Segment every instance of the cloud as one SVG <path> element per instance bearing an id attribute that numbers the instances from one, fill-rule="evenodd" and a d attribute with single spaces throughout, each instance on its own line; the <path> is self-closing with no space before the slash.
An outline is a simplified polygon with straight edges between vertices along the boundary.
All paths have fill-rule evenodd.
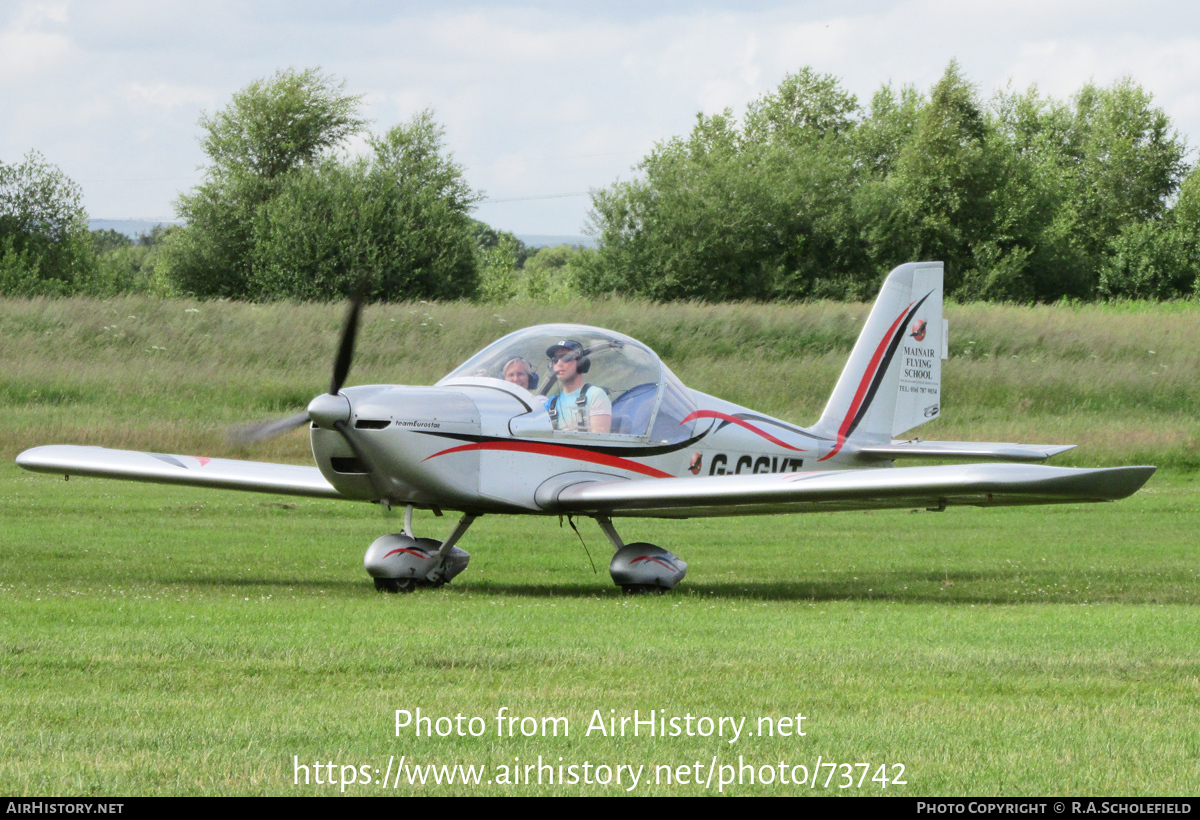
<path id="1" fill-rule="evenodd" d="M 169 109 L 188 104 L 202 105 L 206 107 L 212 107 L 218 104 L 217 94 L 211 89 L 195 86 L 185 86 L 161 82 L 150 85 L 132 81 L 125 86 L 124 98 L 135 104 L 140 104 Z"/>
<path id="2" fill-rule="evenodd" d="M 142 0 L 83 1 L 0 6 L 0 88 L 7 123 L 0 131 L 0 158 L 38 149 L 81 183 L 90 212 L 105 216 L 166 213 L 204 160 L 197 143 L 199 113 L 221 108 L 237 89 L 280 68 L 318 66 L 347 80 L 347 91 L 364 94 L 365 112 L 378 132 L 432 107 L 472 185 L 498 198 L 559 194 L 603 187 L 623 177 L 656 142 L 689 132 L 697 112 L 743 111 L 745 105 L 806 65 L 837 76 L 864 103 L 883 82 L 928 89 L 954 57 L 985 96 L 1010 81 L 1019 89 L 1036 82 L 1043 92 L 1064 99 L 1090 78 L 1105 85 L 1128 74 L 1144 85 L 1184 132 L 1200 135 L 1200 44 L 1195 36 L 1200 9 L 1151 0 L 1134 7 L 1112 0 L 1049 2 L 1042 0 L 897 0 L 834 6 L 813 2 L 604 4 L 363 2 L 336 7 L 314 2 L 165 4 Z M 580 228 L 589 205 L 586 197 L 492 205 L 479 213 L 505 229 L 534 233 L 572 233 Z"/>
<path id="3" fill-rule="evenodd" d="M 0 28 L 0 87 L 15 86 L 20 82 L 55 72 L 72 53 L 71 41 L 65 33 L 59 30 L 46 30 L 46 26 L 60 26 L 68 21 L 64 4 L 23 4 L 10 9 L 14 16 Z"/>

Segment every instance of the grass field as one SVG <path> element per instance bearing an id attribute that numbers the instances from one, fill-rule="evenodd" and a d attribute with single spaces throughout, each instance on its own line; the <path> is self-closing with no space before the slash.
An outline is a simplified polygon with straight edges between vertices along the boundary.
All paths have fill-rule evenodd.
<path id="1" fill-rule="evenodd" d="M 870 765 L 866 783 L 846 791 L 869 794 L 1194 794 L 1200 787 L 1200 661 L 1195 652 L 1200 592 L 1194 537 L 1200 517 L 1190 477 L 1157 478 L 1140 495 L 1119 504 L 1018 510 L 856 514 L 637 525 L 637 534 L 686 555 L 690 576 L 673 595 L 622 598 L 604 573 L 602 535 L 589 521 L 581 528 L 601 571 L 594 575 L 576 538 L 551 520 L 482 519 L 471 532 L 472 567 L 447 589 L 404 596 L 376 595 L 360 568 L 364 545 L 395 522 L 364 506 L 35 476 L 8 466 L 0 479 L 0 512 L 5 522 L 4 612 L 0 635 L 0 790 L 7 794 L 329 794 L 339 786 L 295 786 L 295 760 L 333 764 L 386 770 L 389 762 L 484 765 L 488 772 L 478 786 L 349 785 L 347 794 L 621 793 L 617 785 L 487 785 L 515 760 L 646 766 L 636 794 L 716 793 L 724 765 L 815 766 L 818 760 Z M 805 737 L 607 737 L 585 733 L 594 713 L 632 715 L 634 709 L 683 716 L 778 718 L 804 714 Z M 396 737 L 394 709 L 487 718 L 485 737 Z M 519 717 L 567 717 L 569 737 L 495 737 L 494 717 L 503 706 Z M 657 765 L 710 767 L 715 757 L 719 771 L 709 787 L 651 782 Z M 729 793 L 795 793 L 795 785 L 733 783 Z M 842 769 L 827 789 L 828 766 L 811 793 L 838 792 Z M 883 787 L 870 776 L 898 774 L 908 783 Z M 417 520 L 422 531 L 446 529 L 430 517 Z"/>
<path id="2" fill-rule="evenodd" d="M 69 441 L 220 454 L 222 424 L 300 407 L 325 385 L 341 310 L 334 306 L 253 306 L 129 300 L 111 302 L 0 302 L 0 550 L 0 792 L 11 795 L 338 794 L 347 777 L 346 794 L 620 794 L 634 769 L 637 794 L 1195 794 L 1200 788 L 1200 606 L 1196 475 L 1197 314 L 1194 307 L 950 309 L 953 359 L 946 365 L 947 418 L 921 430 L 931 437 L 1083 442 L 1067 464 L 1154 462 L 1169 466 L 1133 498 L 1113 504 L 934 513 L 886 512 L 627 524 L 623 534 L 665 545 L 689 561 L 688 579 L 670 596 L 623 598 L 606 575 L 608 547 L 593 522 L 579 523 L 598 574 L 574 534 L 555 519 L 482 518 L 464 541 L 472 567 L 442 591 L 377 596 L 361 568 L 365 545 L 401 523 L 366 505 L 74 479 L 69 482 L 17 470 L 10 457 L 29 444 Z M 817 414 L 866 309 L 854 306 L 661 308 L 615 303 L 592 306 L 587 319 L 652 342 L 688 384 L 805 423 Z M 557 318 L 539 307 L 407 306 L 371 308 L 351 382 L 431 382 L 498 329 Z M 631 716 L 635 710 L 676 717 L 745 718 L 741 735 L 607 736 L 587 730 L 594 717 Z M 395 728 L 395 709 L 482 718 L 485 734 L 426 738 Z M 428 764 L 479 766 L 479 784 L 408 784 Z M 540 757 L 551 771 L 614 782 L 528 785 L 522 768 Z M 496 736 L 499 709 L 537 722 L 537 736 Z M 243 456 L 303 460 L 303 435 Z M 423 514 L 418 532 L 441 538 L 452 522 Z M 543 718 L 566 718 L 570 735 L 542 736 Z M 760 717 L 790 736 L 760 736 Z"/>

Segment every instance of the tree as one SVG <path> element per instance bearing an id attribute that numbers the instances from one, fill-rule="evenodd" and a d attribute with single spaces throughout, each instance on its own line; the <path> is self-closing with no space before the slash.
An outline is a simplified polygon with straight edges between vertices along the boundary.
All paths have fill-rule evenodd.
<path id="1" fill-rule="evenodd" d="M 1159 300 L 1177 298 L 1191 293 L 1197 273 L 1184 238 L 1167 222 L 1143 221 L 1127 223 L 1119 235 L 1110 240 L 1109 249 L 1099 272 L 1098 285 L 1101 296 Z"/>
<path id="2" fill-rule="evenodd" d="M 846 293 L 853 285 L 835 274 L 857 250 L 849 220 L 854 169 L 847 141 L 857 110 L 854 98 L 840 89 L 835 78 L 804 70 L 752 105 L 743 124 L 728 110 L 713 116 L 699 115 L 690 136 L 662 142 L 638 167 L 641 177 L 593 194 L 592 224 L 601 246 L 594 263 L 584 271 L 579 284 L 587 292 L 627 291 L 655 299 L 770 299 Z"/>
<path id="3" fill-rule="evenodd" d="M 203 183 L 179 201 L 179 211 L 189 224 L 170 238 L 166 249 L 170 272 L 179 289 L 199 295 L 244 298 L 336 299 L 347 295 L 364 277 L 370 281 L 372 299 L 457 298 L 474 295 L 478 278 L 468 211 L 478 198 L 445 148 L 444 131 L 427 111 L 381 135 L 368 137 L 369 155 L 355 159 L 337 155 L 336 150 L 365 124 L 356 112 L 362 98 L 344 93 L 344 85 L 314 70 L 278 72 L 273 78 L 249 85 L 219 114 L 202 117 L 203 145 L 211 161 Z"/>
<path id="4" fill-rule="evenodd" d="M 482 301 L 499 304 L 507 302 L 514 298 L 518 292 L 517 273 L 517 240 L 510 234 L 501 232 L 495 245 L 479 251 L 479 296 Z"/>
<path id="5" fill-rule="evenodd" d="M 594 262 L 583 270 L 579 283 L 587 293 L 624 292 L 660 299 L 865 298 L 894 265 L 919 258 L 945 261 L 947 294 L 962 299 L 1040 301 L 1122 294 L 1164 298 L 1194 290 L 1200 254 L 1200 196 L 1179 194 L 1178 215 L 1170 208 L 1188 169 L 1185 144 L 1149 95 L 1129 79 L 1102 90 L 1088 84 L 1068 104 L 1043 97 L 1035 87 L 1019 93 L 1004 90 L 987 104 L 953 61 L 928 94 L 883 86 L 865 114 L 833 78 L 804 68 L 749 106 L 740 124 L 732 111 L 698 116 L 690 135 L 662 141 L 637 167 L 638 176 L 593 194 L 592 229 L 601 244 Z"/>
<path id="6" fill-rule="evenodd" d="M 928 100 L 912 87 L 904 87 L 897 95 L 889 84 L 885 84 L 873 96 L 869 110 L 849 136 L 856 162 L 864 173 L 864 179 L 886 179 L 891 172 L 900 151 L 916 130 L 919 116 Z"/>
<path id="7" fill-rule="evenodd" d="M 370 138 L 371 156 L 350 161 L 331 158 L 286 174 L 273 198 L 258 209 L 253 226 L 252 272 L 247 291 L 257 298 L 335 299 L 349 294 L 363 276 L 372 283 L 371 297 L 379 300 L 459 298 L 474 296 L 478 283 L 470 208 L 479 196 L 465 181 L 462 169 L 445 151 L 444 132 L 428 110 L 381 136 Z"/>
<path id="8" fill-rule="evenodd" d="M 1025 201 L 1038 203 L 1028 211 L 1029 223 L 1039 225 L 1025 274 L 1037 299 L 1047 301 L 1064 296 L 1091 298 L 1098 295 L 1165 295 L 1178 289 L 1162 283 L 1178 280 L 1184 273 L 1167 273 L 1180 257 L 1167 210 L 1187 171 L 1185 142 L 1171 127 L 1166 113 L 1154 106 L 1152 96 L 1127 77 L 1106 89 L 1087 84 L 1066 104 L 1043 98 L 1032 88 L 1023 94 L 1001 94 L 996 101 L 997 132 L 1019 158 L 1027 178 Z"/>
<path id="9" fill-rule="evenodd" d="M 579 246 L 561 245 L 543 248 L 526 260 L 523 270 L 524 275 L 519 288 L 531 300 L 543 302 L 562 302 L 579 293 L 579 283 L 588 273 L 596 255 L 594 250 Z"/>
<path id="10" fill-rule="evenodd" d="M 94 257 L 78 186 L 36 151 L 31 151 L 20 164 L 12 165 L 0 163 L 0 293 L 16 295 L 60 294 L 72 292 L 85 282 L 94 269 Z"/>
<path id="11" fill-rule="evenodd" d="M 112 229 L 98 229 L 90 231 L 90 238 L 94 252 L 98 255 L 122 248 L 128 247 L 134 244 L 133 240 L 123 233 Z"/>
<path id="12" fill-rule="evenodd" d="M 947 263 L 946 291 L 953 294 L 964 271 L 972 267 L 974 244 L 993 238 L 993 202 L 990 195 L 996 181 L 994 157 L 988 150 L 988 122 L 974 86 L 964 79 L 956 63 L 951 62 L 919 113 L 914 131 L 898 153 L 889 181 L 896 186 L 904 233 L 893 240 L 912 259 L 938 259 Z"/>
<path id="13" fill-rule="evenodd" d="M 471 232 L 477 251 L 483 253 L 495 249 L 503 242 L 511 242 L 516 248 L 516 267 L 519 269 L 524 267 L 526 261 L 537 253 L 537 248 L 531 248 L 513 234 L 509 232 L 496 229 L 479 220 L 471 219 Z"/>
<path id="14" fill-rule="evenodd" d="M 1189 290 L 1192 294 L 1200 293 L 1200 166 L 1192 170 L 1181 186 L 1177 203 L 1171 212 L 1171 227 L 1181 248 L 1185 264 L 1195 277 Z"/>
<path id="15" fill-rule="evenodd" d="M 212 116 L 202 115 L 200 124 L 206 133 L 201 142 L 215 169 L 223 174 L 246 175 L 263 180 L 273 180 L 294 169 L 316 161 L 363 128 L 367 122 L 357 115 L 363 96 L 345 94 L 345 84 L 320 73 L 319 69 L 308 69 L 299 73 L 289 69 L 279 71 L 269 80 L 257 80 L 235 95 L 229 106 Z"/>
<path id="16" fill-rule="evenodd" d="M 1073 127 L 1068 151 L 1077 175 L 1077 186 L 1074 196 L 1083 226 L 1090 226 L 1089 238 L 1096 249 L 1120 233 L 1126 222 L 1159 219 L 1187 173 L 1185 140 L 1171 127 L 1169 118 L 1162 109 L 1153 107 L 1153 96 L 1127 77 L 1105 90 L 1089 84 L 1076 95 Z"/>
<path id="17" fill-rule="evenodd" d="M 994 194 L 996 221 L 992 230 L 1002 241 L 1008 256 L 986 245 L 976 251 L 977 268 L 961 297 L 1055 301 L 1063 297 L 1086 298 L 1093 296 L 1094 278 L 1093 263 L 1081 249 L 1079 217 L 1071 202 L 1074 188 L 1071 153 L 1073 115 L 1068 105 L 1042 96 L 1034 85 L 1022 93 L 1002 91 L 992 100 L 990 144 L 997 161 L 997 184 Z"/>
<path id="18" fill-rule="evenodd" d="M 155 225 L 149 233 L 141 233 L 135 241 L 113 230 L 91 231 L 96 253 L 96 270 L 85 291 L 93 295 L 108 296 L 123 293 L 146 293 L 165 296 L 171 292 L 170 283 L 165 277 L 162 261 L 162 252 L 170 236 L 181 229 L 177 226 Z"/>
<path id="19" fill-rule="evenodd" d="M 267 80 L 256 81 L 234 96 L 229 106 L 212 116 L 201 116 L 200 124 L 205 133 L 200 142 L 210 161 L 203 182 L 194 191 L 180 197 L 176 210 L 188 226 L 173 237 L 168 252 L 170 274 L 180 290 L 200 296 L 245 297 L 252 277 L 253 232 L 259 209 L 275 197 L 288 174 L 314 165 L 366 124 L 357 114 L 362 96 L 345 94 L 344 84 L 313 69 L 298 72 L 288 69 Z"/>
<path id="20" fill-rule="evenodd" d="M 1159 220 L 1128 221 L 1117 236 L 1110 240 L 1099 273 L 1099 291 L 1103 296 L 1129 298 L 1170 299 L 1185 297 L 1195 293 L 1200 277 L 1200 170 L 1194 170 L 1183 183 L 1174 207 Z"/>
<path id="21" fill-rule="evenodd" d="M 744 130 L 746 139 L 758 142 L 807 142 L 844 135 L 853 128 L 860 110 L 856 97 L 841 88 L 835 76 L 817 74 L 809 66 L 794 74 L 787 75 L 776 90 L 750 103 L 746 113 Z"/>

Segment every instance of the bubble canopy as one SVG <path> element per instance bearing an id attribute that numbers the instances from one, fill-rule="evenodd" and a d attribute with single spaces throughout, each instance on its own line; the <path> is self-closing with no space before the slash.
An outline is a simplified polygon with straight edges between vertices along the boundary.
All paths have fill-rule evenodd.
<path id="1" fill-rule="evenodd" d="M 608 395 L 613 407 L 613 421 L 611 435 L 667 442 L 682 440 L 691 434 L 692 422 L 683 422 L 696 408 L 690 393 L 649 347 L 627 336 L 610 330 L 574 324 L 550 324 L 521 329 L 484 348 L 437 383 L 441 386 L 465 379 L 492 379 L 503 381 L 506 369 L 513 370 L 513 360 L 523 360 L 531 372 L 529 393 L 549 398 L 560 392 L 547 351 L 565 342 L 577 342 L 582 348 L 580 368 L 586 383 L 602 388 Z"/>

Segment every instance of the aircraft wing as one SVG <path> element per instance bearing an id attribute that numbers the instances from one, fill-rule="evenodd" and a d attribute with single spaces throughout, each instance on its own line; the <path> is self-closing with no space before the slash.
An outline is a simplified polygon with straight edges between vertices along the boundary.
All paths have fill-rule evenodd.
<path id="1" fill-rule="evenodd" d="M 850 448 L 857 454 L 885 459 L 906 458 L 943 459 L 991 459 L 1005 461 L 1042 461 L 1072 448 L 1077 445 L 1052 445 L 979 442 L 926 441 L 916 440 L 893 441 L 889 444 L 863 445 Z"/>
<path id="2" fill-rule="evenodd" d="M 785 474 L 736 475 L 581 483 L 569 485 L 560 490 L 548 509 L 553 512 L 655 517 L 694 517 L 920 507 L 941 509 L 953 505 L 1000 506 L 1117 500 L 1135 493 L 1157 469 L 1151 466 L 1087 469 L 1000 463 L 808 472 Z"/>
<path id="3" fill-rule="evenodd" d="M 327 481 L 316 467 L 128 451 L 89 446 L 51 445 L 32 448 L 21 453 L 16 460 L 18 465 L 32 471 L 73 475 L 112 478 L 148 482 L 332 498 L 345 498 Z"/>

